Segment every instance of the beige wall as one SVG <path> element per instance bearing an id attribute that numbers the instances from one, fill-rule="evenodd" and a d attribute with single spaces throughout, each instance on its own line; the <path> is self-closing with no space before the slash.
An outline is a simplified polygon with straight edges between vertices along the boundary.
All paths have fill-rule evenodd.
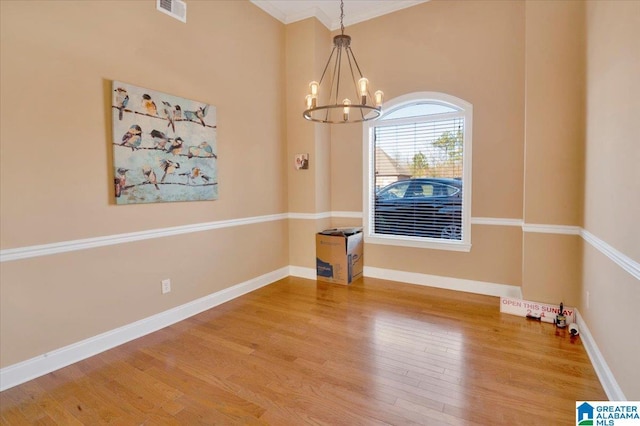
<path id="1" fill-rule="evenodd" d="M 587 72 L 585 192 L 584 229 L 636 262 L 640 262 L 640 171 L 640 139 L 638 131 L 638 118 L 640 114 L 640 1 L 588 1 L 586 8 L 586 68 Z M 640 321 L 640 281 L 588 244 L 584 244 L 582 301 L 579 308 L 625 396 L 630 400 L 640 400 L 640 370 L 637 363 L 640 358 L 640 343 L 638 328 Z M 589 291 L 589 306 L 585 301 Z"/>
<path id="2" fill-rule="evenodd" d="M 467 2 L 431 1 L 369 21 L 348 27 L 345 32 L 353 37 L 352 46 L 362 70 L 374 88 L 384 90 L 387 100 L 413 92 L 426 91 L 445 92 L 474 104 L 472 217 L 522 218 L 524 131 L 524 2 Z M 513 285 L 521 284 L 522 244 L 521 231 L 499 226 L 472 226 L 472 252 L 465 253 L 403 248 L 370 244 L 365 246 L 365 265 L 370 266 Z M 331 162 L 332 211 L 363 211 L 362 127 L 338 125 L 332 128 Z M 497 261 L 502 268 L 488 267 Z"/>
<path id="3" fill-rule="evenodd" d="M 176 236 L 2 263 L 1 285 L 0 334 L 2 338 L 2 367 L 22 361 L 190 302 L 287 265 L 286 253 L 277 245 L 287 246 L 281 237 L 287 234 L 286 222 L 281 221 L 267 226 L 260 224 Z M 160 293 L 160 281 L 166 278 L 172 279 L 172 292 L 166 295 Z"/>
<path id="4" fill-rule="evenodd" d="M 522 252 L 522 232 L 519 227 L 474 225 L 472 231 L 474 240 L 472 249 L 470 253 L 408 248 L 409 247 L 388 247 L 375 244 L 366 244 L 364 253 L 365 265 L 394 270 L 423 273 L 433 275 L 458 278 L 483 282 L 513 285 L 519 280 L 521 272 Z"/>
<path id="5" fill-rule="evenodd" d="M 582 239 L 575 235 L 565 235 L 533 232 L 523 234 L 523 249 L 524 253 L 522 269 L 523 279 L 523 285 L 522 289 L 524 298 L 529 300 L 557 305 L 562 301 L 565 306 L 574 307 L 578 306 L 580 298 Z"/>
<path id="6" fill-rule="evenodd" d="M 524 223 L 531 224 L 581 226 L 583 199 L 585 64 L 584 2 L 570 1 L 545 2 L 527 1 L 526 6 L 525 79 L 525 142 Z M 525 299 L 556 304 L 563 302 L 568 306 L 575 306 L 579 298 L 581 239 L 578 235 L 557 235 L 549 233 L 526 233 L 523 239 L 523 253 L 522 288 Z"/>
<path id="7" fill-rule="evenodd" d="M 154 1 L 115 2 L 109 1 L 1 1 L 0 126 L 1 143 L 0 240 L 4 249 L 177 226 L 287 212 L 287 158 L 284 121 L 285 26 L 246 1 L 189 2 L 187 25 L 156 11 Z M 160 312 L 289 265 L 287 221 L 280 221 L 155 239 L 2 263 L 0 269 L 1 363 L 3 367 Z M 116 206 L 113 201 L 110 104 L 111 96 L 110 81 L 114 79 L 216 105 L 218 122 L 219 192 L 218 201 Z M 172 278 L 172 293 L 160 295 L 160 279 Z"/>
<path id="8" fill-rule="evenodd" d="M 330 227 L 330 218 L 314 219 L 313 214 L 330 212 L 330 127 L 303 120 L 302 114 L 305 98 L 309 91 L 308 83 L 314 79 L 319 81 L 328 53 L 331 47 L 329 30 L 315 19 L 307 19 L 286 26 L 286 60 L 287 138 L 288 202 L 289 212 L 311 216 L 306 219 L 293 219 L 289 221 L 289 232 L 291 236 L 289 247 L 289 261 L 291 265 L 308 268 L 315 268 L 315 233 Z M 294 166 L 295 154 L 309 154 L 309 170 L 296 170 Z"/>
<path id="9" fill-rule="evenodd" d="M 584 27 L 584 2 L 574 1 L 540 2 L 529 0 L 526 4 L 526 42 L 525 47 L 526 81 L 525 178 L 524 215 L 525 223 L 581 226 L 584 148 L 585 50 Z"/>
<path id="10" fill-rule="evenodd" d="M 624 270 L 589 244 L 584 243 L 584 255 L 582 265 L 582 299 L 579 305 L 579 311 L 587 324 L 589 329 L 617 383 L 628 400 L 640 401 L 640 372 L 638 368 L 638 359 L 640 359 L 640 340 L 639 336 L 640 316 L 640 281 Z M 589 304 L 585 301 L 589 293 Z"/>
<path id="11" fill-rule="evenodd" d="M 289 203 L 289 211 L 300 213 L 312 213 L 326 211 L 329 203 L 326 196 L 322 197 L 323 189 L 321 184 L 325 179 L 327 163 L 322 152 L 322 144 L 318 137 L 318 132 L 326 132 L 326 126 L 319 126 L 302 119 L 302 113 L 306 95 L 309 91 L 308 85 L 314 76 L 322 72 L 322 63 L 324 54 L 329 46 L 329 31 L 314 18 L 290 24 L 286 28 L 286 73 L 287 83 L 286 87 L 287 113 L 286 129 L 287 133 Z M 310 154 L 309 170 L 296 170 L 294 166 L 295 154 Z"/>
<path id="12" fill-rule="evenodd" d="M 638 187 L 640 180 L 640 138 L 638 130 L 638 122 L 640 115 L 640 2 L 614 1 L 609 2 L 591 1 L 587 3 L 587 94 L 586 114 L 587 120 L 585 197 L 584 228 L 637 261 L 640 261 L 640 229 L 637 225 L 640 214 L 640 199 Z"/>

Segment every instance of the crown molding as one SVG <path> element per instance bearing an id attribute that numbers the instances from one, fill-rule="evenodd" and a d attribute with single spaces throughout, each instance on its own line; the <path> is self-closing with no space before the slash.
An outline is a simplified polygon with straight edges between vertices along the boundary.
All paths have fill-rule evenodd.
<path id="1" fill-rule="evenodd" d="M 345 16 L 344 21 L 345 27 L 369 20 L 407 8 L 430 1 L 431 0 L 394 0 L 396 1 L 381 2 L 380 6 L 375 8 L 364 9 L 350 16 Z M 328 28 L 332 31 L 340 29 L 340 23 L 339 18 L 333 20 Z"/>
<path id="2" fill-rule="evenodd" d="M 314 17 L 320 21 L 325 27 L 332 31 L 340 29 L 340 22 L 334 2 L 300 1 L 250 0 L 250 2 L 284 24 L 288 24 Z M 351 2 L 350 6 L 355 7 L 355 12 L 353 8 L 345 15 L 344 21 L 344 25 L 347 26 L 362 22 L 426 2 L 431 0 L 394 0 L 396 1 L 359 2 Z M 328 13 L 329 8 L 336 11 L 336 13 Z M 372 3 L 376 3 L 375 7 L 368 7 Z M 303 7 L 306 2 L 309 7 Z M 335 15 L 335 19 L 329 17 Z"/>

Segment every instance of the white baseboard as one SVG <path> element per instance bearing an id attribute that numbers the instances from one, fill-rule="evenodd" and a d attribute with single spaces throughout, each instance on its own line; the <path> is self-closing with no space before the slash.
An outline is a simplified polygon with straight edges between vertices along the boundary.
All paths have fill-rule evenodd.
<path id="1" fill-rule="evenodd" d="M 408 272 L 365 266 L 363 273 L 364 277 L 369 277 L 420 285 L 474 293 L 495 296 L 522 298 L 521 288 L 517 286 L 506 285 L 455 278 Z M 290 275 L 308 279 L 316 279 L 316 270 L 312 268 L 301 267 L 297 266 L 289 266 Z"/>
<path id="2" fill-rule="evenodd" d="M 364 276 L 408 283 L 413 284 L 433 287 L 453 290 L 473 293 L 493 296 L 504 297 L 522 298 L 522 292 L 520 287 L 516 286 L 448 277 L 409 272 L 371 267 L 364 266 Z"/>
<path id="3" fill-rule="evenodd" d="M 289 275 L 302 278 L 316 280 L 316 269 L 297 266 L 289 266 Z"/>
<path id="4" fill-rule="evenodd" d="M 272 283 L 289 275 L 289 267 L 285 267 L 185 304 L 104 333 L 10 366 L 0 369 L 0 391 L 10 388 L 87 358 L 158 330 L 183 320 L 211 308 Z"/>
<path id="5" fill-rule="evenodd" d="M 576 308 L 576 322 L 579 328 L 580 336 L 586 351 L 609 400 L 614 401 L 626 401 L 627 399 L 618 384 L 615 378 L 598 347 L 585 322 Z"/>

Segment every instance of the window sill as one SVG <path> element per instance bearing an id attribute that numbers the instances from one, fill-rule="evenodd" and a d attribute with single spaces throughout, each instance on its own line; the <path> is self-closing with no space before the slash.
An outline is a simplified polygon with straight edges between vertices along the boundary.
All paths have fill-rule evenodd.
<path id="1" fill-rule="evenodd" d="M 470 252 L 471 248 L 471 243 L 462 241 L 450 241 L 400 236 L 365 235 L 364 239 L 365 243 L 373 244 L 388 245 L 404 247 L 420 248 L 451 251 Z"/>

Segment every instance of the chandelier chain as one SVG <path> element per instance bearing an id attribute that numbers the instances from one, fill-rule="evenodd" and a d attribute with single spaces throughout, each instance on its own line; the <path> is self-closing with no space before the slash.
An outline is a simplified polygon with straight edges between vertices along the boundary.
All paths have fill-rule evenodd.
<path id="1" fill-rule="evenodd" d="M 341 0 L 340 7 L 341 13 L 340 18 L 341 30 L 341 34 L 344 35 L 344 26 L 343 22 L 344 14 L 344 4 L 343 0 Z"/>

